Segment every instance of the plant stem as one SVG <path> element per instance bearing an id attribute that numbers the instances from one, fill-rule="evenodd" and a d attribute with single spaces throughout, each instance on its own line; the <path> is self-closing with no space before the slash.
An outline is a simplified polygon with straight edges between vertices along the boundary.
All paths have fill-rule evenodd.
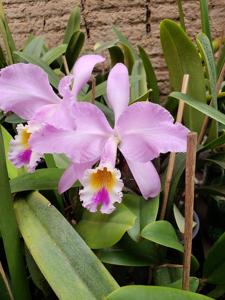
<path id="1" fill-rule="evenodd" d="M 31 299 L 28 286 L 28 282 L 26 277 L 25 264 L 23 258 L 18 229 L 15 215 L 13 207 L 13 203 L 10 189 L 7 170 L 6 166 L 4 146 L 3 138 L 1 128 L 0 129 L 0 190 L 1 199 L 0 204 L 0 228 L 7 260 L 10 275 L 12 291 L 15 299 L 18 300 L 24 300 Z"/>
<path id="2" fill-rule="evenodd" d="M 197 139 L 197 135 L 194 131 L 188 134 L 187 147 L 186 169 L 185 176 L 185 220 L 184 243 L 184 250 L 183 273 L 183 277 L 182 286 L 184 290 L 189 290 L 190 265 L 191 265 L 192 241 L 193 216 L 194 203 L 195 173 L 196 159 Z"/>
<path id="3" fill-rule="evenodd" d="M 184 13 L 182 5 L 182 0 L 176 0 L 178 7 L 179 13 L 179 17 L 181 26 L 186 33 L 186 28 L 184 18 Z"/>

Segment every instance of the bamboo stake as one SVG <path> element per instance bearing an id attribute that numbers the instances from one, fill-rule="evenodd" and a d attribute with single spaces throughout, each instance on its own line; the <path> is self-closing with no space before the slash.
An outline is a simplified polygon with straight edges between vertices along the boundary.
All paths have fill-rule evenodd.
<path id="1" fill-rule="evenodd" d="M 67 75 L 71 74 L 70 73 L 67 61 L 65 55 L 63 55 L 62 58 L 64 67 L 66 74 Z"/>
<path id="2" fill-rule="evenodd" d="M 170 153 L 168 167 L 167 166 L 167 171 L 165 183 L 163 198 L 162 206 L 160 216 L 160 220 L 163 220 L 165 217 L 167 205 L 170 189 L 171 182 L 173 173 L 176 155 L 176 153 Z M 177 122 L 181 123 L 182 121 L 183 114 L 184 108 L 184 103 L 181 99 L 179 102 L 178 110 L 177 114 L 176 121 Z M 188 84 L 189 80 L 189 74 L 185 74 L 183 77 L 181 92 L 185 94 L 187 93 Z"/>
<path id="3" fill-rule="evenodd" d="M 187 145 L 186 171 L 185 174 L 185 220 L 184 243 L 184 250 L 183 271 L 183 275 L 182 288 L 185 290 L 189 290 L 189 285 L 190 267 L 191 263 L 192 243 L 192 235 L 193 221 L 194 199 L 195 195 L 194 194 L 195 170 L 196 162 L 197 134 L 194 132 L 190 132 L 188 136 Z"/>

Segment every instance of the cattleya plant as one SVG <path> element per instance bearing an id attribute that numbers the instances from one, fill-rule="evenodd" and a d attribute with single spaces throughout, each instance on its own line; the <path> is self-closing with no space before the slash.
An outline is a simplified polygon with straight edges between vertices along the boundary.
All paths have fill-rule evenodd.
<path id="1" fill-rule="evenodd" d="M 17 51 L 2 8 L 0 12 L 0 29 L 4 43 L 4 51 L 0 49 L 0 108 L 1 112 L 0 159 L 1 172 L 0 189 L 0 228 L 2 243 L 0 247 L 0 299 L 76 299 L 80 300 L 161 299 L 222 299 L 225 293 L 224 248 L 225 244 L 224 175 L 224 124 L 224 75 L 225 51 L 224 36 L 212 41 L 206 1 L 200 0 L 202 31 L 193 43 L 187 35 L 181 1 L 177 1 L 180 15 L 180 25 L 170 20 L 163 20 L 160 26 L 160 35 L 163 52 L 169 72 L 171 92 L 165 102 L 161 100 L 156 76 L 149 57 L 143 48 L 135 49 L 121 32 L 113 28 L 116 38 L 109 42 L 97 43 L 92 54 L 81 54 L 85 36 L 80 29 L 80 11 L 76 8 L 72 13 L 66 29 L 63 44 L 51 49 L 46 46 L 43 38 L 30 36 L 21 50 Z M 184 175 L 188 133 L 194 131 L 198 134 L 198 147 L 190 151 L 196 151 L 195 197 L 193 233 L 189 235 L 189 240 L 193 239 L 192 257 L 190 265 L 191 273 L 188 277 L 188 288 L 184 284 L 183 276 L 184 204 Z M 179 101 L 185 103 L 182 124 L 176 121 Z M 180 92 L 184 74 L 189 74 L 188 90 Z M 102 71 L 107 51 L 109 52 L 111 65 L 106 71 Z M 170 152 L 177 153 L 171 170 Z M 165 203 L 165 181 L 169 186 L 169 194 Z M 168 174 L 172 171 L 173 176 L 168 182 Z M 162 207 L 166 207 L 166 214 L 162 213 Z"/>

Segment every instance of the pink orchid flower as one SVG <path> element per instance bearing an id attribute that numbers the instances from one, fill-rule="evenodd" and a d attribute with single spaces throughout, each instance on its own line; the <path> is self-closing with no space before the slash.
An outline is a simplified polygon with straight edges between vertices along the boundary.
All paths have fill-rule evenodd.
<path id="1" fill-rule="evenodd" d="M 49 82 L 47 74 L 38 66 L 31 64 L 20 63 L 9 66 L 0 71 L 0 109 L 6 112 L 13 112 L 22 118 L 30 122 L 26 125 L 18 124 L 17 129 L 18 135 L 16 135 L 10 146 L 9 157 L 16 167 L 26 166 L 31 173 L 35 168 L 42 155 L 38 152 L 32 150 L 29 143 L 29 139 L 34 132 L 42 126 L 49 124 L 58 128 L 69 129 L 76 129 L 74 114 L 72 107 L 75 103 L 80 92 L 89 79 L 95 65 L 105 60 L 101 55 L 84 55 L 78 59 L 73 68 L 71 75 L 66 76 L 60 81 L 58 89 L 61 98 L 54 92 Z"/>
<path id="2" fill-rule="evenodd" d="M 115 209 L 114 204 L 122 201 L 122 193 L 123 183 L 121 179 L 120 171 L 115 168 L 115 164 L 117 152 L 117 148 L 121 151 L 144 198 L 155 197 L 160 191 L 160 178 L 151 160 L 159 156 L 160 153 L 173 152 L 185 152 L 188 129 L 180 124 L 174 122 L 173 118 L 168 111 L 159 105 L 148 102 L 140 102 L 128 106 L 130 94 L 128 71 L 124 64 L 118 63 L 110 71 L 107 83 L 107 95 L 108 103 L 114 111 L 115 119 L 115 125 L 112 129 L 105 116 L 96 106 L 86 103 L 79 103 L 76 107 L 76 120 L 77 130 L 56 129 L 51 126 L 47 126 L 35 134 L 31 139 L 31 144 L 37 152 L 64 153 L 74 162 L 64 174 L 59 184 L 59 191 L 62 192 L 69 188 L 77 178 L 81 181 L 83 188 L 80 192 L 80 198 L 83 206 L 92 212 L 95 212 L 99 206 L 102 213 L 110 213 Z M 98 167 L 94 169 L 90 167 L 98 161 L 100 161 Z"/>

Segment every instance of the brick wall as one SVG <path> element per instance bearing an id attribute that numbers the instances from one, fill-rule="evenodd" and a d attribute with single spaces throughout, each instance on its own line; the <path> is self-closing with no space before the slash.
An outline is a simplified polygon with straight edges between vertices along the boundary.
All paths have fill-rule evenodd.
<path id="1" fill-rule="evenodd" d="M 45 35 L 48 46 L 53 46 L 62 41 L 63 34 L 70 11 L 74 6 L 79 5 L 82 11 L 82 27 L 87 36 L 86 49 L 89 52 L 97 41 L 107 41 L 113 37 L 111 29 L 112 25 L 115 25 L 129 38 L 133 45 L 141 44 L 145 48 L 151 56 L 153 64 L 156 69 L 160 87 L 162 93 L 166 93 L 168 90 L 167 74 L 161 52 L 159 37 L 159 24 L 162 19 L 167 18 L 178 20 L 178 12 L 175 0 L 80 0 L 4 0 L 4 6 L 12 32 L 19 48 L 30 32 L 39 35 Z M 213 37 L 220 36 L 224 25 L 225 7 L 225 0 L 211 0 L 209 3 Z M 186 24 L 188 28 L 188 32 L 193 36 L 198 32 L 200 27 L 199 10 L 199 0 L 183 0 L 186 17 Z"/>

